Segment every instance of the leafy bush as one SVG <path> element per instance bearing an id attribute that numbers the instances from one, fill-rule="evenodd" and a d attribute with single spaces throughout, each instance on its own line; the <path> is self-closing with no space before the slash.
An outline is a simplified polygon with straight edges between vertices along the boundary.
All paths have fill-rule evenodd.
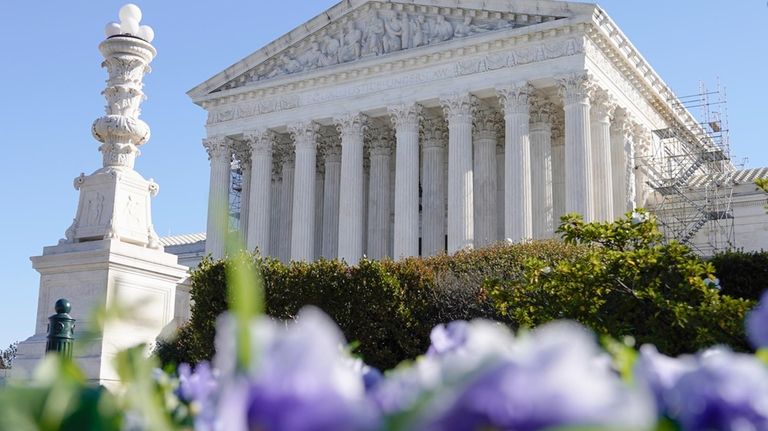
<path id="1" fill-rule="evenodd" d="M 321 260 L 310 264 L 297 262 L 285 265 L 274 259 L 254 256 L 264 278 L 267 315 L 283 319 L 293 319 L 305 305 L 315 305 L 330 315 L 342 329 L 346 338 L 358 343 L 358 353 L 369 363 L 383 369 L 391 368 L 403 360 L 414 358 L 428 348 L 430 330 L 438 324 L 455 320 L 470 320 L 475 318 L 504 319 L 496 311 L 484 287 L 485 280 L 520 277 L 527 257 L 532 256 L 555 262 L 565 257 L 581 253 L 583 248 L 553 241 L 509 246 L 500 245 L 479 251 L 463 252 L 451 257 L 413 258 L 396 262 L 362 260 L 358 266 L 351 267 L 337 260 Z M 205 259 L 192 274 L 192 317 L 172 341 L 158 340 L 155 352 L 164 363 L 197 363 L 211 358 L 214 352 L 215 323 L 217 316 L 228 308 L 226 273 L 232 262 Z"/>
<path id="2" fill-rule="evenodd" d="M 353 268 L 340 261 L 283 264 L 273 259 L 254 257 L 265 280 L 266 314 L 283 319 L 294 319 L 303 305 L 317 305 L 337 323 L 347 339 L 354 342 L 365 362 L 382 369 L 390 369 L 403 360 L 415 358 L 428 347 L 430 330 L 440 323 L 478 318 L 498 320 L 514 328 L 533 327 L 549 321 L 565 318 L 579 321 L 599 333 L 619 338 L 633 335 L 640 343 L 655 343 L 662 352 L 672 354 L 690 352 L 722 342 L 740 350 L 747 349 L 741 323 L 752 302 L 728 297 L 705 285 L 705 279 L 713 278 L 714 268 L 678 242 L 664 245 L 654 222 L 634 222 L 631 217 L 612 224 L 588 224 L 573 216 L 565 218 L 560 230 L 566 241 L 543 241 L 494 247 L 447 256 L 405 259 L 397 262 L 364 260 Z M 226 273 L 230 262 L 205 260 L 192 274 L 192 318 L 173 341 L 159 341 L 156 353 L 164 363 L 197 362 L 211 359 L 214 353 L 215 319 L 228 308 Z"/>
<path id="3" fill-rule="evenodd" d="M 12 368 L 12 365 L 17 353 L 18 342 L 13 342 L 7 349 L 0 351 L 0 369 L 8 369 Z"/>
<path id="4" fill-rule="evenodd" d="M 590 251 L 575 259 L 565 259 L 553 266 L 534 258 L 529 259 L 524 278 L 507 280 L 493 285 L 492 294 L 497 306 L 514 324 L 533 327 L 549 321 L 564 318 L 579 321 L 599 333 L 618 338 L 632 336 L 640 343 L 653 343 L 662 352 L 670 354 L 686 353 L 719 343 L 727 344 L 738 350 L 748 350 L 741 322 L 753 302 L 721 295 L 715 282 L 713 265 L 704 261 L 683 245 L 673 241 L 666 245 L 655 223 L 644 213 L 637 213 L 613 223 L 585 223 L 578 214 L 565 216 L 559 230 L 567 243 L 588 246 Z"/>
<path id="5" fill-rule="evenodd" d="M 714 266 L 722 288 L 722 293 L 733 297 L 754 300 L 759 299 L 760 295 L 768 286 L 768 252 L 754 252 L 731 251 L 715 255 L 710 261 Z"/>

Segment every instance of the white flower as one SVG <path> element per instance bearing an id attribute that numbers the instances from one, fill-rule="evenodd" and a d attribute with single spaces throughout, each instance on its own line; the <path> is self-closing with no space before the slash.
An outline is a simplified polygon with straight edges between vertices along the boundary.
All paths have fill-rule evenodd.
<path id="1" fill-rule="evenodd" d="M 644 213 L 637 212 L 633 212 L 631 217 L 631 221 L 632 225 L 635 225 L 643 223 L 647 221 L 648 219 L 648 215 Z"/>

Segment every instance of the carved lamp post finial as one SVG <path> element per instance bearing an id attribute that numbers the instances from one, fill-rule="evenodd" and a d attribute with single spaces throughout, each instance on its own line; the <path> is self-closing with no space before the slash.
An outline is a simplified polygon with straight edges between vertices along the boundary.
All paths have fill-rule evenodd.
<path id="1" fill-rule="evenodd" d="M 138 148 L 150 139 L 150 128 L 145 122 L 139 119 L 141 102 L 146 99 L 143 90 L 143 76 L 151 70 L 149 65 L 157 53 L 155 49 L 150 43 L 154 38 L 154 32 L 151 27 L 139 24 L 142 17 L 141 11 L 136 5 L 128 4 L 121 8 L 119 13 L 120 23 L 112 22 L 107 25 L 105 31 L 107 38 L 98 47 L 105 60 L 101 65 L 108 70 L 109 76 L 107 86 L 103 92 L 107 102 L 105 115 L 94 122 L 92 129 L 93 136 L 102 144 L 99 149 L 103 154 L 103 168 L 118 167 L 133 168 L 136 156 L 140 153 Z"/>

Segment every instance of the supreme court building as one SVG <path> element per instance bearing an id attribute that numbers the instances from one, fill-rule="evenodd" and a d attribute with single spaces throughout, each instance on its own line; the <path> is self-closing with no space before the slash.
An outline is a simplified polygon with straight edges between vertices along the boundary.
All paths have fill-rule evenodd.
<path id="1" fill-rule="evenodd" d="M 575 211 L 590 221 L 610 221 L 638 207 L 653 208 L 679 222 L 681 239 L 706 241 L 719 227 L 705 233 L 708 224 L 734 219 L 733 201 L 715 209 L 708 194 L 689 216 L 679 215 L 673 197 L 715 176 L 731 182 L 738 175 L 746 185 L 764 170 L 736 171 L 723 149 L 683 105 L 612 20 L 598 5 L 538 0 L 345 0 L 189 91 L 190 98 L 208 112 L 207 135 L 203 142 L 211 163 L 206 252 L 223 257 L 227 229 L 238 228 L 248 249 L 288 261 L 339 257 L 354 265 L 363 255 L 371 258 L 427 256 L 509 240 L 516 242 L 553 237 L 560 215 Z M 227 210 L 233 192 L 233 166 L 238 173 L 236 224 L 228 223 Z M 751 220 L 763 216 L 760 195 L 746 192 Z M 756 245 L 768 244 L 763 227 L 757 237 L 747 228 Z M 671 157 L 673 150 L 687 157 Z"/>

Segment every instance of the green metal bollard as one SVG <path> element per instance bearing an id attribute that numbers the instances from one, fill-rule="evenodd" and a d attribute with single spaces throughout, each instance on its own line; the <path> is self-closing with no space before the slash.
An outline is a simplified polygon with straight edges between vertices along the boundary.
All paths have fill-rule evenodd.
<path id="1" fill-rule="evenodd" d="M 55 304 L 55 308 L 56 314 L 49 317 L 48 334 L 47 338 L 46 353 L 55 352 L 63 356 L 64 358 L 71 359 L 72 355 L 74 337 L 75 321 L 68 313 L 71 311 L 71 305 L 69 301 L 65 299 L 58 299 Z"/>

